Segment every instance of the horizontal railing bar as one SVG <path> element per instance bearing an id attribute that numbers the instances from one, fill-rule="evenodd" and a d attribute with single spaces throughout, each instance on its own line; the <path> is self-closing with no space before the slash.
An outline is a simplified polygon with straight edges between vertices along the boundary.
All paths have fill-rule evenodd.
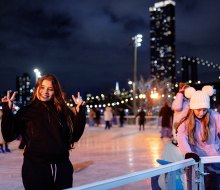
<path id="1" fill-rule="evenodd" d="M 199 161 L 203 164 L 210 163 L 216 163 L 220 162 L 220 156 L 208 156 L 206 157 L 200 157 L 201 161 Z"/>

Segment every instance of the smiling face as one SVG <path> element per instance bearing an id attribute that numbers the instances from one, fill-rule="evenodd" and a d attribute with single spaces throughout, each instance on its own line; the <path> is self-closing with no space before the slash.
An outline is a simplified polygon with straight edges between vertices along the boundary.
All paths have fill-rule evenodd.
<path id="1" fill-rule="evenodd" d="M 54 89 L 52 83 L 52 81 L 48 80 L 44 79 L 46 80 L 43 80 L 41 85 L 38 87 L 37 98 L 42 101 L 49 101 L 53 98 L 54 94 Z"/>
<path id="2" fill-rule="evenodd" d="M 204 117 L 206 114 L 208 110 L 207 108 L 203 108 L 201 109 L 195 109 L 194 112 L 195 116 L 200 119 Z"/>

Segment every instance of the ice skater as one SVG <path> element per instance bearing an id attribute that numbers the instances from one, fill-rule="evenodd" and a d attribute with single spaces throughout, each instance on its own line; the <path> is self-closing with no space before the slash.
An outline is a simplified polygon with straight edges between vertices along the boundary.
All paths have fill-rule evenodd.
<path id="1" fill-rule="evenodd" d="M 38 80 L 33 94 L 32 101 L 29 105 L 23 107 L 15 114 L 12 113 L 12 108 L 16 93 L 15 92 L 11 95 L 9 91 L 7 93 L 2 99 L 3 114 L 2 121 L 2 132 L 4 139 L 8 142 L 15 140 L 20 134 L 27 144 L 24 150 L 24 159 L 22 169 L 22 177 L 24 188 L 33 190 L 62 189 L 71 188 L 73 183 L 73 166 L 69 159 L 69 150 L 73 149 L 74 142 L 78 141 L 82 135 L 84 130 L 86 121 L 85 112 L 85 108 L 79 92 L 77 99 L 72 95 L 73 101 L 76 105 L 71 109 L 67 106 L 62 95 L 60 83 L 54 75 L 49 74 L 41 77 Z"/>

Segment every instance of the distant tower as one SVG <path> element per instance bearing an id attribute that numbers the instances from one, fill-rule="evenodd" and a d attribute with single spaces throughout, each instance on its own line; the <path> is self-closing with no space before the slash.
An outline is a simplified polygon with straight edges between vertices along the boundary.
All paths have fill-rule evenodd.
<path id="1" fill-rule="evenodd" d="M 115 92 L 116 94 L 120 94 L 119 83 L 120 82 L 116 82 Z"/>
<path id="2" fill-rule="evenodd" d="M 17 103 L 22 106 L 26 105 L 30 102 L 31 98 L 31 92 L 30 81 L 30 77 L 27 73 L 23 73 L 23 75 L 22 76 L 18 76 L 16 79 L 16 89 L 18 93 L 17 96 Z"/>
<path id="3" fill-rule="evenodd" d="M 157 79 L 161 80 L 168 79 L 173 83 L 176 81 L 175 66 L 176 68 L 175 59 L 175 2 L 171 0 L 166 0 L 154 4 L 154 6 L 149 8 L 150 14 L 150 50 L 151 72 L 151 76 Z"/>
<path id="4" fill-rule="evenodd" d="M 183 72 L 182 73 L 182 81 L 184 82 L 188 82 L 190 80 L 194 83 L 198 81 L 198 77 L 197 64 L 196 58 L 191 57 L 187 57 L 183 56 L 185 57 L 181 57 L 182 63 Z"/>

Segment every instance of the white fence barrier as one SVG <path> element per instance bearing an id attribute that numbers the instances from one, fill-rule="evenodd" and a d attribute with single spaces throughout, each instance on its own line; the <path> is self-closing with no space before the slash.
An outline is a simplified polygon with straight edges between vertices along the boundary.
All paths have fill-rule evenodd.
<path id="1" fill-rule="evenodd" d="M 175 182 L 176 178 L 176 174 L 175 174 L 177 170 L 183 169 L 187 167 L 196 165 L 195 161 L 193 159 L 189 159 L 187 160 L 179 161 L 177 162 L 165 165 L 159 167 L 136 172 L 126 175 L 120 176 L 118 177 L 105 180 L 77 187 L 71 188 L 71 190 L 105 190 L 110 189 L 124 185 L 147 179 L 156 176 L 167 173 L 172 175 L 168 175 L 168 179 L 167 188 L 168 189 L 176 190 L 176 184 Z M 196 187 L 195 180 L 192 180 L 192 186 L 194 190 L 196 190 Z M 193 166 L 192 174 L 193 172 L 193 176 L 195 176 L 195 171 Z"/>
<path id="2" fill-rule="evenodd" d="M 179 170 L 184 169 L 188 167 L 192 167 L 191 174 L 192 178 L 191 178 L 188 190 L 203 190 L 205 189 L 204 182 L 204 175 L 206 175 L 206 173 L 204 173 L 204 164 L 213 163 L 220 163 L 220 156 L 214 156 L 210 157 L 201 157 L 201 161 L 197 164 L 193 159 L 189 159 L 180 161 L 165 165 L 159 166 L 159 167 L 136 172 L 130 174 L 117 177 L 84 185 L 72 188 L 69 189 L 72 190 L 105 190 L 114 188 L 118 187 L 143 180 L 156 176 L 163 174 L 168 174 L 167 177 L 167 188 L 165 189 L 169 189 L 176 190 L 176 172 Z"/>

